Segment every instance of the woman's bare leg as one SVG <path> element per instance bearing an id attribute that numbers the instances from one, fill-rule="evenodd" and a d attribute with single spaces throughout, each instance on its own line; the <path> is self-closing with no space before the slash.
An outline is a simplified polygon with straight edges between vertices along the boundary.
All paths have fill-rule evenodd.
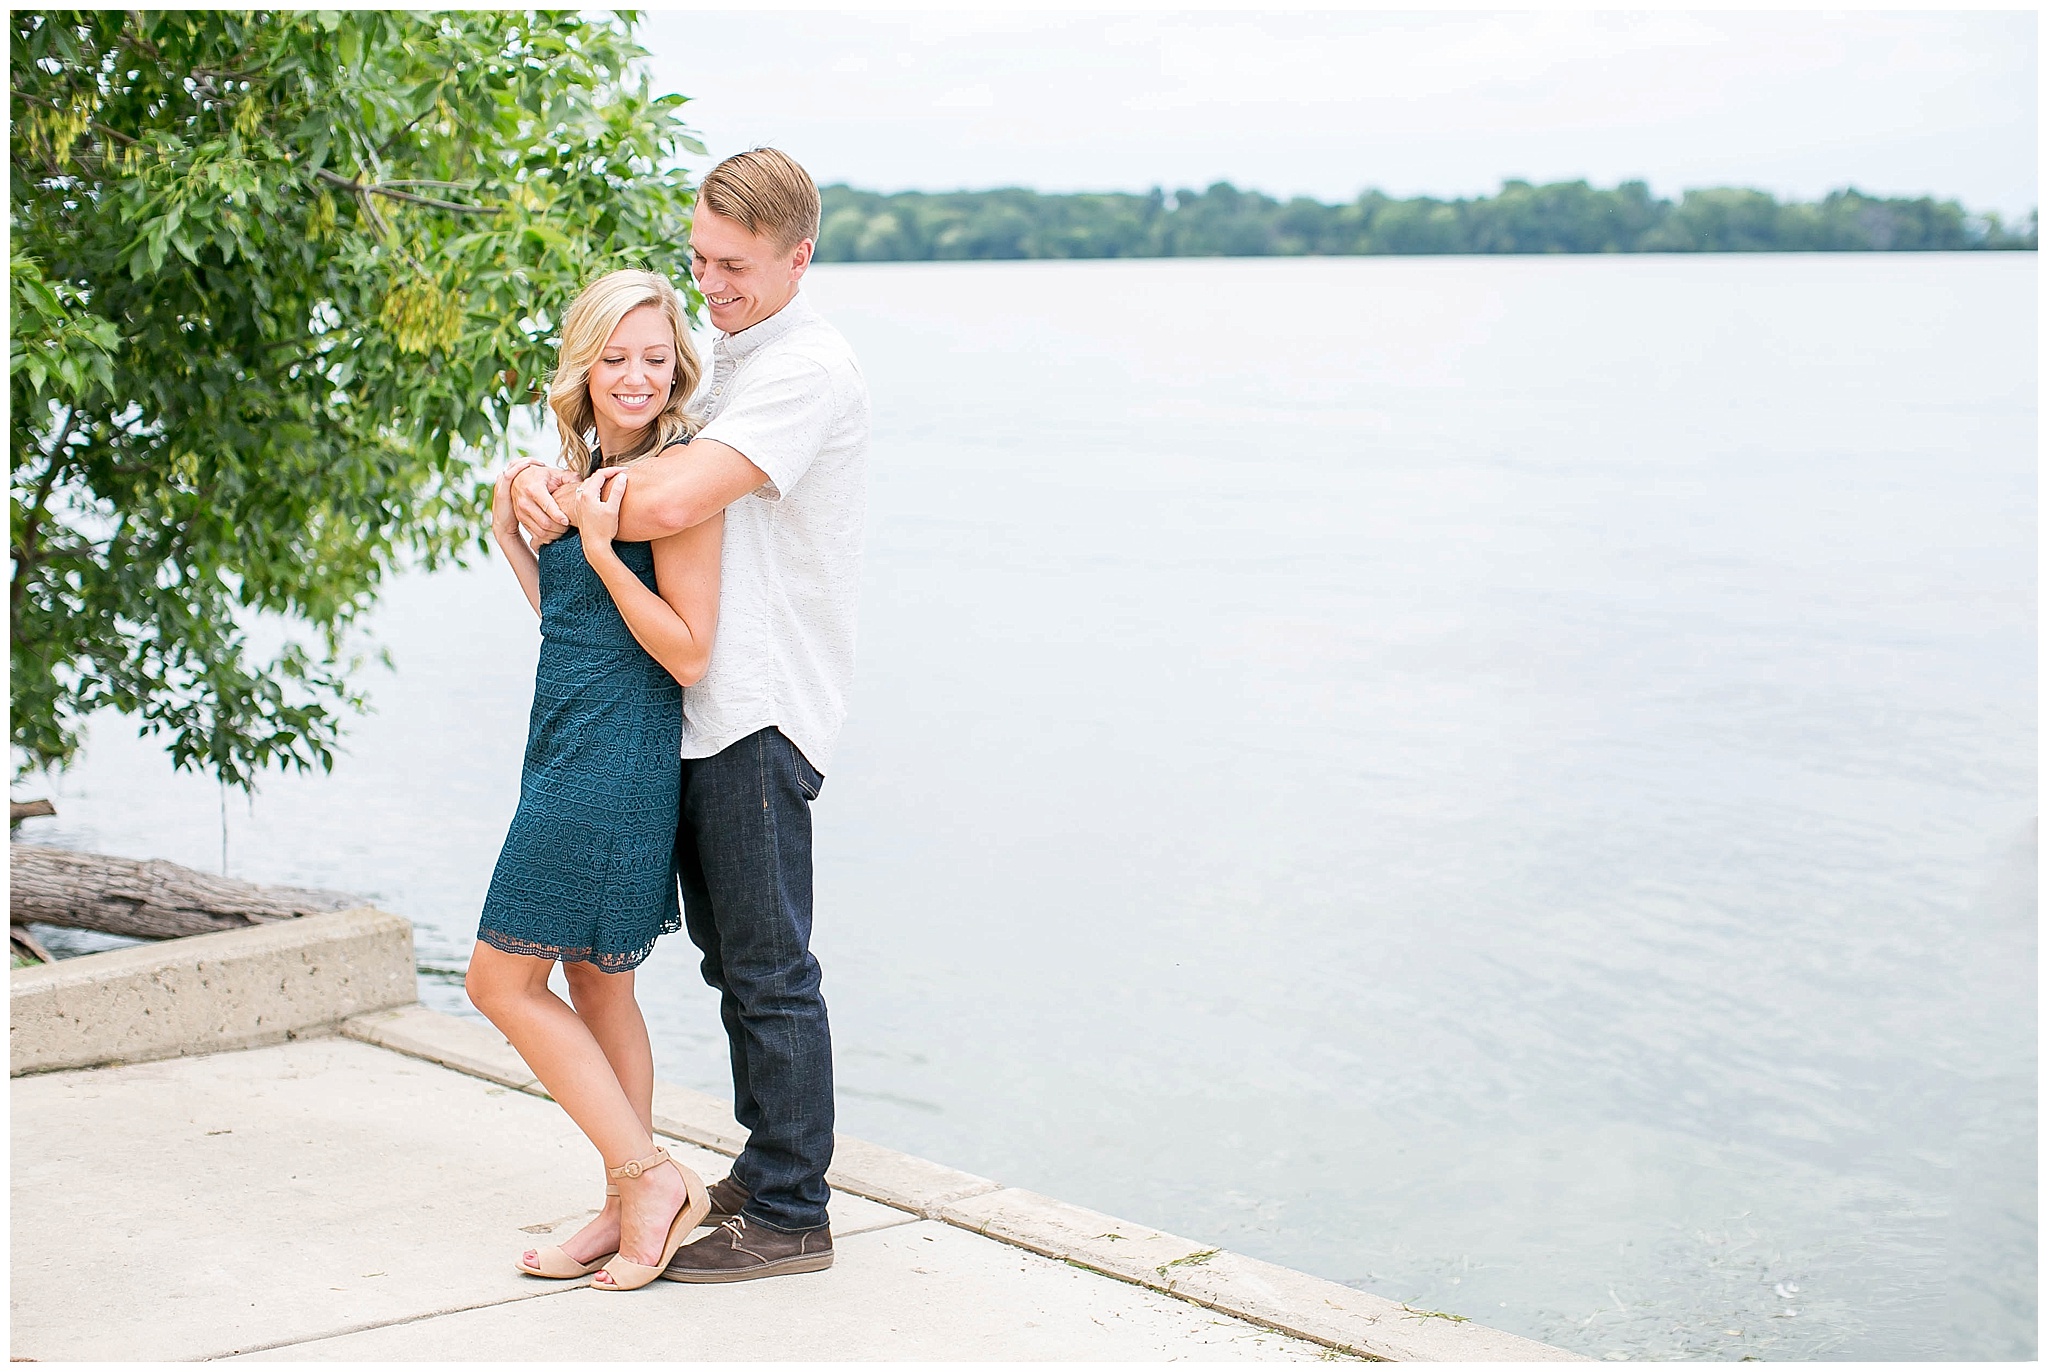
<path id="1" fill-rule="evenodd" d="M 548 1092 L 595 1145 L 608 1169 L 652 1152 L 654 1145 L 649 1126 L 618 1077 L 600 1044 L 582 1018 L 547 987 L 552 961 L 505 953 L 479 941 L 473 953 L 465 985 L 473 1004 L 506 1036 Z M 619 1250 L 627 1259 L 649 1264 L 658 1258 L 669 1225 L 685 1197 L 685 1185 L 678 1169 L 664 1166 L 620 1182 L 622 1240 Z"/>
<path id="2" fill-rule="evenodd" d="M 653 1072 L 651 1045 L 635 995 L 633 972 L 606 973 L 587 963 L 563 964 L 574 1011 L 591 1032 L 639 1118 L 651 1133 Z M 559 1246 L 573 1259 L 583 1264 L 617 1250 L 620 1227 L 620 1198 L 605 1195 L 598 1214 L 574 1234 L 563 1240 Z"/>
<path id="3" fill-rule="evenodd" d="M 636 998 L 634 972 L 606 973 L 587 963 L 565 964 L 564 969 L 572 1006 L 598 1044 L 621 1087 L 650 1137 L 652 1132 L 652 1096 L 654 1072 L 649 1034 Z"/>

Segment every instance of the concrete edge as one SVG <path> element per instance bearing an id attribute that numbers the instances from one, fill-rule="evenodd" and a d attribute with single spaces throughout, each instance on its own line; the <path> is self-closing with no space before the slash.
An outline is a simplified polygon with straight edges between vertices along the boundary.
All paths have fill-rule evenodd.
<path id="1" fill-rule="evenodd" d="M 426 1060 L 544 1098 L 547 1094 L 503 1035 L 487 1024 L 447 1015 L 418 1004 L 357 1016 L 339 1026 L 344 1036 Z M 996 1182 L 840 1134 L 835 1141 L 835 1165 L 826 1178 L 833 1188 L 921 1216 L 935 1219 L 941 1206 L 964 1197 L 998 1189 Z M 703 1092 L 657 1081 L 653 1099 L 655 1132 L 730 1157 L 742 1151 L 747 1135 L 725 1103 Z"/>
<path id="2" fill-rule="evenodd" d="M 1183 1264 L 1160 1289 L 1167 1293 L 1277 1330 L 1369 1358 L 1390 1361 L 1462 1362 L 1593 1361 L 1586 1356 L 1494 1329 L 1448 1313 L 1425 1311 L 1287 1268 L 1221 1250 L 1208 1260 Z"/>
<path id="3" fill-rule="evenodd" d="M 705 1093 L 657 1081 L 653 1092 L 654 1132 L 734 1158 L 743 1150 L 747 1135 L 725 1103 Z"/>
<path id="4" fill-rule="evenodd" d="M 490 1026 L 456 1018 L 416 1003 L 351 1017 L 339 1026 L 340 1035 L 430 1061 L 460 1072 L 523 1091 L 537 1086 L 537 1079 L 505 1038 Z"/>
<path id="5" fill-rule="evenodd" d="M 998 1182 L 842 1134 L 835 1137 L 834 1165 L 827 1175 L 828 1183 L 837 1188 L 930 1219 L 939 1218 L 944 1206 L 968 1197 L 1000 1190 Z"/>
<path id="6" fill-rule="evenodd" d="M 327 1030 L 344 1019 L 417 1000 L 411 922 L 366 905 L 353 908 L 112 950 L 10 972 L 10 1075 L 103 1066 L 257 1047 Z"/>
<path id="7" fill-rule="evenodd" d="M 1132 1223 L 841 1134 L 827 1181 L 833 1188 L 1150 1289 L 1349 1354 L 1375 1361 L 1592 1361 L 1581 1355 L 1440 1313 L 1418 1311 L 1350 1287 Z M 546 1095 L 506 1040 L 490 1026 L 412 1005 L 359 1016 L 340 1025 L 341 1034 L 540 1096 Z M 655 1089 L 655 1132 L 731 1157 L 741 1151 L 746 1134 L 723 1102 L 702 1092 L 658 1082 Z"/>
<path id="8" fill-rule="evenodd" d="M 1019 1188 L 1004 1188 L 945 1205 L 937 1217 L 946 1223 L 1137 1284 L 1164 1290 L 1174 1266 L 1204 1259 L 1220 1251 L 1190 1240 Z"/>
<path id="9" fill-rule="evenodd" d="M 1591 1361 L 1584 1356 L 1490 1328 L 1445 1312 L 1426 1312 L 1334 1282 L 1136 1224 L 1029 1191 L 1007 1188 L 947 1205 L 938 1217 L 959 1227 L 1367 1359 L 1385 1361 L 1470 1362 Z"/>

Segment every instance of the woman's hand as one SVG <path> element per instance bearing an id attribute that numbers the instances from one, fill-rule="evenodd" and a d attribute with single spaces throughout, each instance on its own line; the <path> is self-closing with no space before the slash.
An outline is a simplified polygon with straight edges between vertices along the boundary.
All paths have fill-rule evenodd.
<path id="1" fill-rule="evenodd" d="M 491 508 L 492 531 L 499 548 L 507 560 L 531 606 L 537 614 L 540 609 L 538 561 L 534 549 L 528 542 L 517 516 L 515 505 L 514 479 L 525 469 L 523 464 L 508 469 L 494 481 Z"/>
<path id="2" fill-rule="evenodd" d="M 508 538 L 518 538 L 520 530 L 515 508 L 512 485 L 514 477 L 521 468 L 515 467 L 506 469 L 494 482 L 491 504 L 492 531 L 501 544 Z"/>
<path id="3" fill-rule="evenodd" d="M 622 497 L 626 487 L 628 474 L 624 468 L 602 469 L 582 482 L 575 496 L 575 523 L 580 532 L 586 554 L 598 547 L 608 548 L 616 534 Z"/>

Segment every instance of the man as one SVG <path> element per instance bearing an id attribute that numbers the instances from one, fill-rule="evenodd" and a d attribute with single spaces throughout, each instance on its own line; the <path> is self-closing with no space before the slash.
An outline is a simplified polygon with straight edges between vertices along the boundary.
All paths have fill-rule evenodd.
<path id="1" fill-rule="evenodd" d="M 683 1282 L 722 1282 L 821 1269 L 832 1263 L 825 1176 L 833 1150 L 834 1106 L 829 1032 L 818 964 L 808 949 L 812 918 L 811 802 L 820 790 L 850 689 L 869 424 L 867 389 L 846 341 L 813 311 L 799 289 L 818 234 L 819 194 L 809 175 L 788 155 L 765 147 L 725 159 L 703 180 L 691 234 L 692 271 L 718 330 L 712 374 L 697 403 L 705 426 L 689 445 L 636 463 L 617 537 L 640 541 L 669 535 L 725 510 L 719 626 L 706 676 L 685 693 L 683 793 L 677 847 L 686 925 L 720 1005 L 730 1047 L 736 1117 L 750 1135 L 728 1178 L 712 1187 L 714 1231 L 680 1250 L 664 1275 Z M 514 478 L 515 511 L 537 538 L 560 537 L 570 526 L 551 493 L 572 479 L 564 472 L 532 467 Z"/>

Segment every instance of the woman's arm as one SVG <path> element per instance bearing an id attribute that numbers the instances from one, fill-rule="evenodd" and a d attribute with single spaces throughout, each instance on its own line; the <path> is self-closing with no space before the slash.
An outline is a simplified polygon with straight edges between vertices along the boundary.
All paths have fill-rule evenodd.
<path id="1" fill-rule="evenodd" d="M 492 532 L 536 614 L 540 613 L 538 566 L 536 554 L 526 541 L 516 520 L 511 485 L 516 468 L 501 475 L 494 484 L 492 503 Z"/>
<path id="2" fill-rule="evenodd" d="M 603 581 L 636 641 L 681 684 L 689 687 L 701 680 L 708 666 L 717 620 L 723 511 L 681 532 L 652 541 L 658 593 L 651 590 L 620 560 L 612 546 L 628 472 L 615 467 L 595 474 L 578 489 L 575 514 L 587 561 Z"/>

